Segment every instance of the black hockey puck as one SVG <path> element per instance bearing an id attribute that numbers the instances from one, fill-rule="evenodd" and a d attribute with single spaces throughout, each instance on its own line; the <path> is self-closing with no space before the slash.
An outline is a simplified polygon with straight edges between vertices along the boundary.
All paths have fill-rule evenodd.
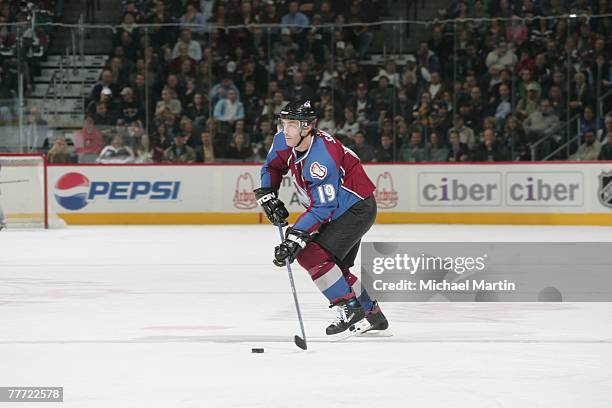
<path id="1" fill-rule="evenodd" d="M 251 351 L 253 353 L 264 353 L 264 348 L 252 348 Z"/>

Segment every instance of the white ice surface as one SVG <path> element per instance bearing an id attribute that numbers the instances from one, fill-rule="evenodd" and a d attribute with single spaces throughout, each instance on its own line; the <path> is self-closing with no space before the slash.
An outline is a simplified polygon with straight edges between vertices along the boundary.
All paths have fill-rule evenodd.
<path id="1" fill-rule="evenodd" d="M 294 269 L 309 342 L 309 351 L 298 350 L 291 339 L 299 332 L 286 271 L 271 264 L 271 254 L 279 233 L 271 226 L 196 226 L 192 227 L 97 227 L 42 231 L 3 231 L 0 235 L 0 386 L 64 386 L 64 404 L 0 403 L 0 407 L 136 407 L 140 408 L 261 407 L 607 407 L 612 407 L 612 304 L 596 303 L 529 304 L 383 303 L 395 337 L 380 339 L 352 339 L 342 343 L 329 343 L 322 331 L 334 316 L 304 271 L 297 264 Z M 375 226 L 366 238 L 371 241 L 612 241 L 612 228 L 555 227 L 423 226 Z M 251 347 L 265 347 L 265 354 L 251 354 Z"/>

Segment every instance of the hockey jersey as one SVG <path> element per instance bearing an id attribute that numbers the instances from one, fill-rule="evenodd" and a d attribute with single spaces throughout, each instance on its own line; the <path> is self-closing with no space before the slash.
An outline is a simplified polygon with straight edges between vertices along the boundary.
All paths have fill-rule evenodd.
<path id="1" fill-rule="evenodd" d="M 375 187 L 366 174 L 357 155 L 328 133 L 315 129 L 311 145 L 306 152 L 299 152 L 287 145 L 283 131 L 277 133 L 261 171 L 261 186 L 278 190 L 281 184 L 282 176 L 291 170 L 292 179 L 301 203 L 307 209 L 297 220 L 293 228 L 314 233 L 322 224 L 336 219 L 356 203 L 371 196 Z"/>

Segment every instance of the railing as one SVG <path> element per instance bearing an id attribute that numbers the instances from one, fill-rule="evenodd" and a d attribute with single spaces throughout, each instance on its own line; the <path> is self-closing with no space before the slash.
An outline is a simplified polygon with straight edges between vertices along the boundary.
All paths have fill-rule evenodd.
<path id="1" fill-rule="evenodd" d="M 575 115 L 567 121 L 560 124 L 547 134 L 539 139 L 535 142 L 529 145 L 531 157 L 531 161 L 537 161 L 539 146 L 545 146 L 558 140 L 555 139 L 561 138 L 561 133 L 566 133 L 566 143 L 562 146 L 568 148 L 567 156 L 569 156 L 570 141 L 574 139 L 570 137 L 572 122 L 576 121 L 576 133 L 579 133 L 579 121 L 580 115 Z M 544 161 L 554 157 L 554 156 L 551 152 L 542 159 Z M 563 150 L 556 149 L 555 154 Z"/>

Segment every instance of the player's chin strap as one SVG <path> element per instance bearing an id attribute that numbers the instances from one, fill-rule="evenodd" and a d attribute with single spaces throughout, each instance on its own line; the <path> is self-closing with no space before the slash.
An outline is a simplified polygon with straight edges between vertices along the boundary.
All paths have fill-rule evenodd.
<path id="1" fill-rule="evenodd" d="M 302 136 L 302 132 L 304 128 L 308 127 L 309 123 L 304 121 L 301 121 L 300 126 L 300 139 L 299 143 L 295 146 L 294 145 L 294 149 L 300 146 L 305 138 L 312 134 L 314 130 L 314 127 L 306 136 Z"/>

